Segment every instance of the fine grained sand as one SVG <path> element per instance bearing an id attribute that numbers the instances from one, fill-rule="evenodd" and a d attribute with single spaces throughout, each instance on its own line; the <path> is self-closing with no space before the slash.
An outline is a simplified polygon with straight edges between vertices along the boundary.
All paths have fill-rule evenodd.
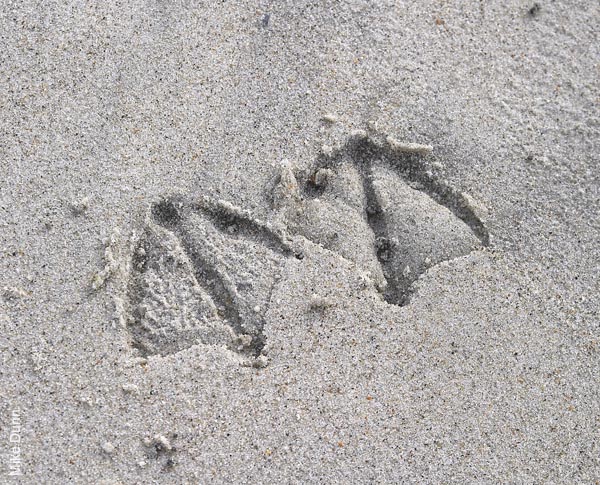
<path id="1" fill-rule="evenodd" d="M 0 13 L 0 238 L 1 242 L 0 357 L 0 482 L 34 483 L 598 483 L 600 476 L 599 173 L 598 82 L 600 9 L 596 2 L 546 1 L 533 2 L 203 2 L 2 2 Z M 368 210 L 352 192 L 354 174 L 327 196 L 294 201 L 293 183 L 350 140 L 355 130 L 404 142 L 434 146 L 431 154 L 410 155 L 423 160 L 420 177 L 453 189 L 491 236 L 488 247 L 456 250 L 448 214 L 416 196 L 381 219 L 423 213 L 423 220 L 399 223 L 398 241 L 375 241 L 352 214 Z M 154 208 L 165 197 L 216 201 L 247 239 L 237 251 L 201 252 L 203 242 L 221 248 L 199 222 L 191 223 L 188 240 L 179 228 L 138 262 L 135 244 L 147 236 Z M 372 257 L 358 246 L 385 253 L 401 246 L 421 272 L 404 307 L 384 301 Z M 145 349 L 136 339 L 142 308 L 150 299 L 160 324 L 171 329 Z M 382 178 L 386 204 L 418 188 Z M 283 230 L 293 233 L 289 250 L 259 249 Z M 297 204 L 314 205 L 317 209 L 281 216 L 280 196 Z M 257 283 L 242 294 L 242 272 L 256 273 Z M 11 461 L 20 460 L 21 477 L 9 476 Z M 315 194 L 331 168 L 314 175 Z M 394 283 L 405 286 L 414 279 L 407 270 Z M 386 272 L 402 268 L 391 254 Z M 153 273 L 134 265 L 149 260 Z"/>

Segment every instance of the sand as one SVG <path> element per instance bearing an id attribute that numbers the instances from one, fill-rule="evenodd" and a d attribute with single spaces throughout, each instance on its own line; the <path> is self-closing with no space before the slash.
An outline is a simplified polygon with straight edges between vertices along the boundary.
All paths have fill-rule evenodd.
<path id="1" fill-rule="evenodd" d="M 0 400 L 0 483 L 597 483 L 600 478 L 600 257 L 598 84 L 600 7 L 593 1 L 502 2 L 127 2 L 5 2 L 0 11 Z"/>

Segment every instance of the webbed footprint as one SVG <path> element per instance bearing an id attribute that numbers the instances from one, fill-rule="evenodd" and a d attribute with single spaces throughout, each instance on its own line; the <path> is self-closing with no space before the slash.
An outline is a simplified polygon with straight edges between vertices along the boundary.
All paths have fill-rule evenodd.
<path id="1" fill-rule="evenodd" d="M 152 206 L 150 219 L 133 257 L 133 276 L 130 287 L 130 297 L 132 312 L 129 326 L 135 346 L 147 354 L 170 354 L 199 343 L 221 345 L 244 354 L 258 355 L 264 345 L 263 329 L 264 325 L 263 313 L 279 274 L 279 268 L 291 249 L 283 237 L 232 206 L 203 199 L 192 203 L 179 198 L 161 200 Z"/>
<path id="2" fill-rule="evenodd" d="M 403 144 L 389 138 L 383 143 L 365 136 L 352 139 L 333 156 L 319 161 L 316 167 L 307 173 L 284 166 L 274 190 L 274 206 L 283 222 L 292 234 L 300 235 L 353 262 L 370 275 L 387 302 L 402 305 L 406 302 L 414 281 L 423 273 L 435 265 L 467 254 L 486 245 L 489 237 L 482 223 L 468 203 L 469 198 L 435 179 L 423 160 L 430 147 L 413 144 Z"/>

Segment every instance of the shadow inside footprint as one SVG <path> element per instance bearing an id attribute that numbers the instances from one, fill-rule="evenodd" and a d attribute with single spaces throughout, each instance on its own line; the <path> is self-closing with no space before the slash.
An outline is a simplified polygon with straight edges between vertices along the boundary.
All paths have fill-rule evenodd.
<path id="1" fill-rule="evenodd" d="M 174 197 L 169 199 L 164 199 L 152 205 L 151 210 L 152 217 L 156 223 L 166 227 L 172 228 L 181 222 L 181 215 L 177 207 L 183 203 Z"/>

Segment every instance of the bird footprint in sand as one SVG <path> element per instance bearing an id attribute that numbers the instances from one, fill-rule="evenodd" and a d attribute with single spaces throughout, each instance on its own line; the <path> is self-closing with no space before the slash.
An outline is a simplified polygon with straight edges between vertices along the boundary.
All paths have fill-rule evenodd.
<path id="1" fill-rule="evenodd" d="M 408 301 L 412 284 L 423 272 L 437 264 L 466 254 L 488 244 L 489 237 L 473 203 L 469 197 L 436 180 L 423 160 L 426 147 L 399 144 L 391 140 L 379 143 L 368 137 L 357 137 L 333 154 L 321 157 L 309 171 L 296 170 L 291 164 L 283 164 L 272 185 L 273 217 L 267 223 L 230 204 L 205 198 L 194 199 L 177 196 L 161 200 L 152 207 L 142 235 L 136 241 L 128 287 L 129 307 L 127 322 L 133 344 L 146 355 L 175 353 L 198 343 L 223 345 L 244 355 L 259 356 L 264 345 L 264 314 L 287 257 L 302 258 L 306 246 L 301 242 L 304 238 L 353 262 L 369 277 L 388 303 L 402 305 Z"/>

